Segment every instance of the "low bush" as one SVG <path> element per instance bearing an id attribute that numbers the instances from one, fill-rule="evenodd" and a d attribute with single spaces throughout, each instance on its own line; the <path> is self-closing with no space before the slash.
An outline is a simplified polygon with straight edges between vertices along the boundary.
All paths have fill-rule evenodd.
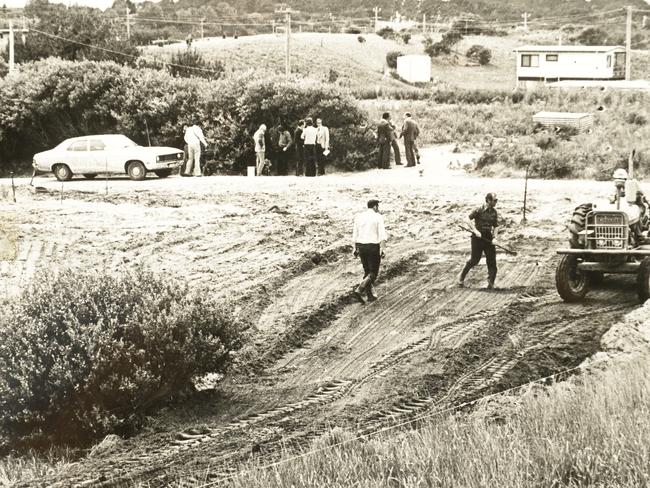
<path id="1" fill-rule="evenodd" d="M 410 33 L 406 32 L 405 32 L 401 34 L 401 39 L 404 44 L 409 44 L 410 41 L 412 36 Z"/>
<path id="2" fill-rule="evenodd" d="M 396 35 L 396 32 L 390 27 L 387 26 L 380 29 L 376 32 L 379 36 L 385 39 L 394 39 Z"/>
<path id="3" fill-rule="evenodd" d="M 389 51 L 386 55 L 386 60 L 387 66 L 391 69 L 396 69 L 397 67 L 397 59 L 398 57 L 403 55 L 403 53 L 399 51 Z"/>
<path id="4" fill-rule="evenodd" d="M 350 34 L 362 34 L 362 32 L 363 32 L 361 28 L 356 26 L 350 26 L 345 29 L 345 33 Z"/>
<path id="5" fill-rule="evenodd" d="M 208 296 L 191 292 L 187 284 L 156 276 L 143 270 L 113 274 L 67 270 L 54 277 L 43 273 L 18 300 L 2 312 L 0 333 L 0 430 L 12 439 L 39 440 L 45 435 L 67 443 L 82 443 L 108 432 L 128 433 L 133 427 L 139 415 L 188 386 L 192 377 L 210 372 L 223 372 L 229 363 L 229 352 L 239 346 L 242 327 L 222 304 L 216 303 Z"/>
<path id="6" fill-rule="evenodd" d="M 219 60 L 208 61 L 195 49 L 187 49 L 172 54 L 171 61 L 168 67 L 169 71 L 173 76 L 196 77 L 201 77 L 211 79 L 217 79 L 221 77 L 225 70 L 224 64 Z"/>
<path id="7" fill-rule="evenodd" d="M 490 62 L 492 55 L 491 50 L 483 46 L 479 45 L 473 45 L 466 51 L 466 57 L 471 60 L 481 65 L 486 65 Z"/>

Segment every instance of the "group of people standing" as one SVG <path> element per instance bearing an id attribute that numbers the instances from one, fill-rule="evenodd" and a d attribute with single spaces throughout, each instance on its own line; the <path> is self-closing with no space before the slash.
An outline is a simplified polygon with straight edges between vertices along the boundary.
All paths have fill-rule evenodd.
<path id="1" fill-rule="evenodd" d="M 279 175 L 288 175 L 291 159 L 295 160 L 295 175 L 312 177 L 325 174 L 325 169 L 330 151 L 330 135 L 329 128 L 324 125 L 321 118 L 317 118 L 315 125 L 312 118 L 307 118 L 299 121 L 292 135 L 286 126 L 281 125 L 276 128 L 267 130 L 267 126 L 262 123 L 253 136 L 256 156 L 256 175 L 270 174 L 269 162 Z"/>
<path id="2" fill-rule="evenodd" d="M 396 127 L 393 123 L 389 112 L 384 112 L 381 119 L 377 125 L 377 142 L 379 151 L 378 160 L 378 168 L 383 169 L 390 169 L 390 161 L 391 147 L 393 151 L 396 165 L 402 165 L 398 139 L 403 138 L 407 167 L 412 167 L 420 163 L 420 157 L 416 142 L 419 135 L 419 128 L 417 124 L 413 119 L 411 113 L 405 112 L 404 119 L 399 136 Z"/>

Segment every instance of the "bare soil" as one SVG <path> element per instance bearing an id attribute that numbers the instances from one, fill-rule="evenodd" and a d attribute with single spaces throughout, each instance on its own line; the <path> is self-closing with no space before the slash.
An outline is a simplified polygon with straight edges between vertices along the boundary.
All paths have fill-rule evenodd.
<path id="1" fill-rule="evenodd" d="M 450 146 L 424 149 L 421 167 L 329 175 L 313 179 L 290 177 L 224 177 L 149 179 L 139 182 L 119 179 L 61 182 L 46 177 L 34 180 L 43 191 L 30 193 L 26 180 L 19 180 L 16 204 L 4 200 L 0 205 L 17 242 L 16 259 L 0 262 L 0 273 L 6 297 L 20 292 L 40 268 L 52 269 L 65 265 L 112 269 L 143 264 L 161 272 L 189 279 L 202 291 L 233 302 L 257 328 L 227 378 L 209 385 L 183 401 L 167 406 L 147 423 L 141 434 L 81 460 L 56 479 L 34 480 L 31 486 L 128 486 L 138 482 L 159 487 L 182 478 L 190 484 L 194 476 L 223 481 L 246 459 L 273 460 L 285 449 L 303 449 L 334 425 L 362 434 L 458 404 L 575 366 L 598 350 L 601 335 L 637 304 L 633 279 L 610 277 L 580 305 L 565 305 L 554 291 L 555 249 L 565 245 L 565 223 L 576 204 L 610 193 L 609 183 L 565 181 L 529 181 L 527 224 L 521 223 L 524 181 L 476 178 L 447 168 L 471 156 L 452 153 Z M 485 290 L 486 270 L 483 263 L 473 270 L 464 289 L 455 287 L 456 277 L 468 255 L 469 239 L 457 226 L 489 191 L 498 193 L 504 244 L 519 251 L 517 257 L 499 254 L 498 290 Z M 361 278 L 361 265 L 352 257 L 351 226 L 354 213 L 364 210 L 366 200 L 378 196 L 390 236 L 376 303 L 361 305 L 352 299 L 350 289 Z"/>

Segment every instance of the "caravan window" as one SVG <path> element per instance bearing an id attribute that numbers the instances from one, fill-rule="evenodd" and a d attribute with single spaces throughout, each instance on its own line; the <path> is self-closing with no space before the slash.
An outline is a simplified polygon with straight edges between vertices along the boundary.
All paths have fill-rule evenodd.
<path id="1" fill-rule="evenodd" d="M 524 67 L 538 67 L 539 65 L 539 55 L 523 54 L 521 57 L 521 66 Z"/>
<path id="2" fill-rule="evenodd" d="M 547 62 L 557 62 L 558 60 L 558 55 L 556 54 L 546 54 L 546 58 L 545 58 Z"/>

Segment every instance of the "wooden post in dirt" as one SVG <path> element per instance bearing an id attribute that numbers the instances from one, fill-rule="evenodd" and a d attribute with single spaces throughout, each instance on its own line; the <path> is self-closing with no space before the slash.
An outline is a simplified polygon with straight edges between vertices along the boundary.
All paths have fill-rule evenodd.
<path id="1" fill-rule="evenodd" d="M 628 158 L 628 179 L 630 180 L 634 178 L 634 158 L 636 150 L 637 149 L 633 149 L 630 154 Z"/>
<path id="2" fill-rule="evenodd" d="M 632 26 L 632 7 L 628 5 L 627 9 L 626 30 L 626 45 L 625 68 L 625 80 L 630 80 L 631 74 L 631 48 Z"/>
<path id="3" fill-rule="evenodd" d="M 12 189 L 13 201 L 15 204 L 16 202 L 15 186 L 14 181 L 14 173 L 10 171 Z"/>
<path id="4" fill-rule="evenodd" d="M 530 163 L 526 166 L 525 179 L 524 199 L 523 206 L 523 215 L 522 222 L 520 223 L 525 224 L 527 221 L 526 215 L 527 207 L 527 188 L 528 184 L 529 172 Z"/>

